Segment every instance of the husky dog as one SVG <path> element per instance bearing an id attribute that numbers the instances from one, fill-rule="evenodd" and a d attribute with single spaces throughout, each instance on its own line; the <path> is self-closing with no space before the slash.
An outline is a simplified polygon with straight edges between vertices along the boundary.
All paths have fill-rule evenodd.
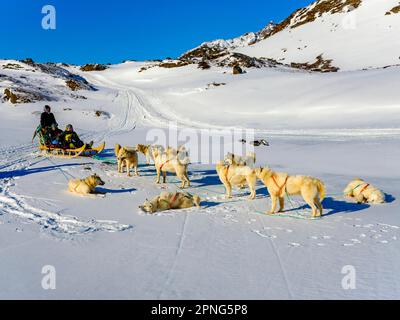
<path id="1" fill-rule="evenodd" d="M 344 191 L 345 196 L 354 198 L 359 203 L 365 203 L 365 202 L 374 204 L 378 204 L 385 203 L 385 197 L 383 192 L 374 186 L 370 184 L 359 178 L 355 178 L 347 186 Z"/>
<path id="2" fill-rule="evenodd" d="M 257 168 L 255 171 L 257 176 L 264 184 L 267 188 L 272 200 L 272 205 L 269 214 L 274 214 L 276 210 L 277 202 L 279 198 L 279 212 L 284 211 L 284 197 L 286 194 L 291 195 L 301 195 L 305 201 L 312 209 L 312 217 L 318 217 L 322 215 L 323 209 L 321 202 L 325 196 L 325 186 L 320 180 L 312 177 L 299 175 L 294 176 L 290 176 L 286 173 L 275 172 L 266 166 L 265 168 Z"/>
<path id="3" fill-rule="evenodd" d="M 256 160 L 256 154 L 253 152 L 249 152 L 244 156 L 240 156 L 230 153 L 227 154 L 224 159 L 226 163 L 226 164 L 231 165 L 236 164 L 234 165 L 244 166 L 248 166 L 252 168 L 255 166 Z"/>
<path id="4" fill-rule="evenodd" d="M 80 195 L 85 196 L 92 194 L 105 194 L 100 192 L 96 191 L 96 187 L 100 185 L 101 186 L 105 184 L 105 182 L 96 174 L 93 175 L 85 179 L 73 179 L 69 181 L 68 186 L 68 191 L 72 193 Z"/>
<path id="5" fill-rule="evenodd" d="M 118 143 L 115 147 L 115 153 L 117 154 L 118 168 L 118 172 L 120 173 L 124 172 L 123 171 L 125 165 L 127 169 L 127 174 L 130 178 L 131 175 L 130 172 L 132 167 L 133 167 L 135 171 L 135 175 L 138 176 L 138 155 L 134 148 L 125 147 L 121 147 Z"/>
<path id="6" fill-rule="evenodd" d="M 135 148 L 136 151 L 143 154 L 146 158 L 146 163 L 149 165 L 152 159 L 151 152 L 151 145 L 149 145 L 137 144 Z"/>
<path id="7" fill-rule="evenodd" d="M 195 206 L 199 208 L 201 200 L 197 195 L 192 195 L 185 193 L 176 192 L 174 193 L 166 192 L 162 192 L 160 196 L 158 196 L 151 200 L 146 200 L 142 207 L 141 205 L 139 208 L 146 212 L 151 213 L 174 209 L 183 209 L 190 208 Z"/>
<path id="8" fill-rule="evenodd" d="M 238 165 L 235 163 L 231 165 L 227 165 L 222 161 L 217 163 L 216 170 L 221 181 L 224 185 L 226 190 L 226 198 L 232 198 L 232 186 L 244 187 L 246 184 L 249 188 L 251 193 L 250 195 L 250 199 L 255 199 L 256 194 L 256 190 L 255 190 L 257 178 L 254 169 L 248 166 Z"/>
<path id="9" fill-rule="evenodd" d="M 166 183 L 166 176 L 167 172 L 171 172 L 176 174 L 177 176 L 182 182 L 181 189 L 185 188 L 186 184 L 190 188 L 190 181 L 188 177 L 187 171 L 188 163 L 191 161 L 187 157 L 181 160 L 176 156 L 166 153 L 161 153 L 156 148 L 153 152 L 153 156 L 156 169 L 157 173 L 157 178 L 156 182 L 160 184 L 160 178 L 161 172 L 163 175 L 163 183 Z"/>

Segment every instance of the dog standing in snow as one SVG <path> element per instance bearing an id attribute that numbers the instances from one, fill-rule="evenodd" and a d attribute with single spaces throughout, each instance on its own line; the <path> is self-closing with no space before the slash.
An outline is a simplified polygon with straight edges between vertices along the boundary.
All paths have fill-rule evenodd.
<path id="1" fill-rule="evenodd" d="M 166 192 L 162 192 L 160 196 L 158 196 L 151 200 L 146 199 L 145 203 L 141 206 L 139 208 L 148 213 L 152 213 L 169 210 L 182 209 L 190 208 L 195 206 L 199 208 L 201 200 L 197 195 L 191 195 L 186 193 L 174 192 L 176 193 Z"/>
<path id="2" fill-rule="evenodd" d="M 153 149 L 152 151 L 155 165 L 157 174 L 157 179 L 156 181 L 158 185 L 160 182 L 160 178 L 161 172 L 163 175 L 163 183 L 166 183 L 166 178 L 167 172 L 175 173 L 180 180 L 182 181 L 181 188 L 185 188 L 186 184 L 190 188 L 190 181 L 188 177 L 187 171 L 188 165 L 190 161 L 188 157 L 182 159 L 178 156 L 174 156 L 173 154 L 169 153 L 162 153 L 157 149 Z"/>
<path id="3" fill-rule="evenodd" d="M 146 158 L 146 163 L 149 165 L 152 159 L 151 152 L 150 148 L 152 147 L 149 145 L 137 144 L 135 148 L 136 151 L 143 154 Z"/>
<path id="4" fill-rule="evenodd" d="M 143 154 L 146 158 L 146 163 L 149 164 L 150 164 L 152 160 L 154 162 L 153 154 L 153 150 L 157 150 L 162 153 L 163 151 L 164 153 L 165 149 L 163 146 L 159 145 L 149 145 L 137 144 L 135 148 L 136 151 Z"/>
<path id="5" fill-rule="evenodd" d="M 226 190 L 226 197 L 231 199 L 232 195 L 232 187 L 237 186 L 241 188 L 247 185 L 250 190 L 250 198 L 251 200 L 255 199 L 256 195 L 256 185 L 257 177 L 255 173 L 254 169 L 248 166 L 238 165 L 234 161 L 232 165 L 228 165 L 223 161 L 217 162 L 216 168 L 219 178 L 224 185 Z"/>
<path id="6" fill-rule="evenodd" d="M 96 174 L 93 175 L 85 179 L 73 179 L 69 181 L 68 186 L 68 190 L 69 192 L 83 196 L 87 196 L 91 194 L 93 195 L 100 194 L 105 194 L 100 192 L 96 191 L 96 187 L 100 185 L 101 186 L 105 184 L 105 182 Z"/>
<path id="7" fill-rule="evenodd" d="M 117 156 L 118 168 L 118 173 L 122 173 L 125 166 L 126 168 L 128 177 L 132 176 L 131 175 L 130 172 L 132 167 L 134 168 L 135 174 L 136 176 L 140 175 L 138 173 L 138 155 L 134 148 L 125 147 L 121 147 L 118 143 L 115 147 L 115 152 Z"/>
<path id="8" fill-rule="evenodd" d="M 383 192 L 377 188 L 370 184 L 359 178 L 355 178 L 347 186 L 344 191 L 344 195 L 348 197 L 354 198 L 359 203 L 365 203 L 380 204 L 385 202 L 385 197 Z"/>
<path id="9" fill-rule="evenodd" d="M 277 202 L 279 199 L 279 212 L 284 211 L 284 198 L 286 194 L 291 195 L 301 195 L 306 203 L 312 208 L 312 217 L 319 217 L 322 215 L 323 209 L 321 202 L 325 196 L 325 187 L 322 181 L 312 177 L 299 175 L 295 176 L 291 176 L 286 173 L 275 172 L 266 166 L 265 168 L 257 168 L 255 171 L 257 176 L 264 184 L 267 188 L 272 200 L 272 205 L 269 214 L 274 214 L 276 210 Z"/>
<path id="10" fill-rule="evenodd" d="M 255 166 L 256 160 L 256 154 L 253 152 L 249 152 L 244 156 L 240 156 L 230 153 L 227 154 L 224 159 L 226 163 L 226 164 L 230 165 L 247 166 L 252 168 Z"/>

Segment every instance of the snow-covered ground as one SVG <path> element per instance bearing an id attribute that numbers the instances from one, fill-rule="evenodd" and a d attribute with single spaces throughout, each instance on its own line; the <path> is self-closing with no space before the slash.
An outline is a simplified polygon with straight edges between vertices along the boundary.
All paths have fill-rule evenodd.
<path id="1" fill-rule="evenodd" d="M 0 272 L 0 298 L 52 298 L 221 299 L 399 298 L 400 278 L 398 274 L 400 246 L 400 223 L 398 199 L 400 195 L 398 161 L 400 157 L 398 89 L 400 80 L 397 68 L 327 74 L 312 74 L 287 68 L 254 70 L 234 78 L 226 69 L 199 70 L 192 66 L 174 69 L 152 68 L 144 72 L 137 72 L 145 63 L 128 62 L 101 72 L 84 73 L 72 66 L 69 71 L 83 75 L 98 91 L 77 91 L 88 99 L 76 99 L 58 93 L 59 100 L 50 102 L 59 124 L 73 123 L 86 140 L 106 141 L 107 149 L 100 159 L 59 159 L 40 157 L 30 140 L 44 103 L 13 105 L 7 102 L 0 104 Z M 167 133 L 170 120 L 179 125 L 179 129 L 191 128 L 197 134 L 199 129 L 254 128 L 256 137 L 266 137 L 272 146 L 256 148 L 258 164 L 294 174 L 307 174 L 321 178 L 328 187 L 323 220 L 310 220 L 263 215 L 271 203 L 266 190 L 259 182 L 256 201 L 248 201 L 246 190 L 236 190 L 234 199 L 227 202 L 213 163 L 194 161 L 189 168 L 193 186 L 189 191 L 200 195 L 203 200 L 202 208 L 168 212 L 152 215 L 142 213 L 138 207 L 146 199 L 159 194 L 163 187 L 155 184 L 155 170 L 141 159 L 140 177 L 127 177 L 116 172 L 112 145 L 144 143 L 156 129 Z M 358 176 L 380 187 L 387 195 L 388 204 L 375 206 L 354 204 L 340 194 L 348 181 Z M 105 180 L 106 198 L 76 198 L 66 192 L 67 181 L 72 177 L 84 177 L 95 171 Z M 55 266 L 57 273 L 57 287 L 55 291 L 41 289 L 42 269 L 46 265 Z M 341 269 L 347 265 L 356 267 L 356 290 L 343 290 Z M 301 214 L 309 212 L 300 198 L 295 197 L 287 205 L 288 213 Z M 166 188 L 173 191 L 178 188 L 177 179 L 171 176 Z M 95 117 L 95 110 L 107 112 L 105 116 Z M 5 74 L 24 71 L 0 70 Z M 226 84 L 219 86 L 207 85 L 214 82 Z M 226 151 L 232 143 L 225 141 Z"/>

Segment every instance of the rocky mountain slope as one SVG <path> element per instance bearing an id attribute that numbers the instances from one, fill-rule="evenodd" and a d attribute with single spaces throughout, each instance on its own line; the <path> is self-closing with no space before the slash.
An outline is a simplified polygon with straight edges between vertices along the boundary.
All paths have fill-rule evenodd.
<path id="1" fill-rule="evenodd" d="M 37 63 L 30 59 L 26 59 L 21 61 L 7 60 L 0 60 L 0 96 L 3 101 L 7 101 L 13 104 L 22 103 L 29 103 L 39 101 L 57 101 L 62 97 L 66 97 L 74 99 L 85 99 L 83 95 L 77 92 L 83 90 L 94 91 L 95 89 L 92 85 L 87 82 L 85 78 L 67 70 L 68 65 L 51 63 Z"/>
<path id="2" fill-rule="evenodd" d="M 400 31 L 400 1 L 396 0 L 379 1 L 375 0 L 319 0 L 306 7 L 296 10 L 289 17 L 278 24 L 271 23 L 259 32 L 251 32 L 239 37 L 228 40 L 217 40 L 204 43 L 180 56 L 179 60 L 188 63 L 206 63 L 210 65 L 227 66 L 239 65 L 243 67 L 259 67 L 283 64 L 296 68 L 305 69 L 312 71 L 333 72 L 344 70 L 354 70 L 370 68 L 380 68 L 399 64 L 400 50 L 392 50 L 400 47 L 400 39 L 398 35 Z"/>
<path id="3" fill-rule="evenodd" d="M 236 49 L 235 52 L 258 58 L 267 57 L 285 64 L 293 64 L 302 66 L 318 64 L 318 60 L 328 62 L 332 70 L 338 69 L 343 71 L 385 67 L 400 64 L 400 39 L 398 35 L 400 31 L 399 0 L 387 0 L 383 1 L 371 0 L 319 0 L 307 7 L 296 11 L 285 20 L 278 25 L 270 36 L 254 45 Z"/>

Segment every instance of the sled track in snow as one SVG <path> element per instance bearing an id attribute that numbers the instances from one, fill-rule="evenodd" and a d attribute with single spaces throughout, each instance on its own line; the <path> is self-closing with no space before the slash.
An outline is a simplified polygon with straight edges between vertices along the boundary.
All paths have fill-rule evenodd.
<path id="1" fill-rule="evenodd" d="M 36 147 L 30 144 L 22 146 L 4 148 L 0 149 L 0 216 L 4 215 L 9 217 L 23 220 L 38 224 L 44 231 L 48 231 L 57 237 L 62 237 L 87 234 L 99 231 L 112 232 L 124 231 L 133 227 L 129 225 L 119 224 L 118 222 L 112 221 L 97 220 L 83 221 L 76 217 L 63 215 L 59 212 L 52 212 L 36 208 L 30 205 L 21 197 L 14 193 L 10 190 L 15 181 L 14 177 L 18 172 L 22 172 L 30 167 L 34 161 L 38 159 L 38 155 L 33 153 Z"/>
<path id="2" fill-rule="evenodd" d="M 29 168 L 35 160 L 39 158 L 37 152 L 37 146 L 30 144 L 6 147 L 0 149 L 0 216 L 5 214 L 39 224 L 44 230 L 50 231 L 54 234 L 59 235 L 73 235 L 86 234 L 98 231 L 114 232 L 123 231 L 133 227 L 129 225 L 120 224 L 114 221 L 92 220 L 88 221 L 84 221 L 72 216 L 65 216 L 58 212 L 51 212 L 36 208 L 25 202 L 22 198 L 10 191 L 13 184 L 15 174 Z M 109 125 L 108 130 L 101 133 L 93 132 L 87 132 L 81 136 L 86 140 L 92 139 L 95 140 L 104 141 L 107 137 L 119 134 L 129 133 L 135 129 L 137 120 L 141 116 L 136 105 L 141 102 L 128 90 L 118 92 L 116 99 L 121 99 L 120 108 L 118 113 Z"/>
<path id="3" fill-rule="evenodd" d="M 131 120 L 135 118 L 135 124 L 140 123 L 149 127 L 168 128 L 171 122 L 179 126 L 179 127 L 196 130 L 204 129 L 213 130 L 253 130 L 253 129 L 239 126 L 225 126 L 201 122 L 188 118 L 178 114 L 163 101 L 152 95 L 151 92 L 145 92 L 140 89 L 108 79 L 103 75 L 98 74 L 92 75 L 86 74 L 87 79 L 92 83 L 96 85 L 114 89 L 118 92 L 120 96 L 126 95 L 128 108 L 127 114 Z M 305 136 L 315 140 L 328 140 L 337 141 L 350 140 L 377 139 L 391 137 L 397 139 L 400 137 L 400 128 L 372 128 L 358 129 L 332 128 L 330 129 L 275 129 L 270 130 L 266 129 L 254 129 L 254 135 L 258 136 L 294 139 L 303 139 Z M 125 133 L 122 129 L 121 133 Z"/>

